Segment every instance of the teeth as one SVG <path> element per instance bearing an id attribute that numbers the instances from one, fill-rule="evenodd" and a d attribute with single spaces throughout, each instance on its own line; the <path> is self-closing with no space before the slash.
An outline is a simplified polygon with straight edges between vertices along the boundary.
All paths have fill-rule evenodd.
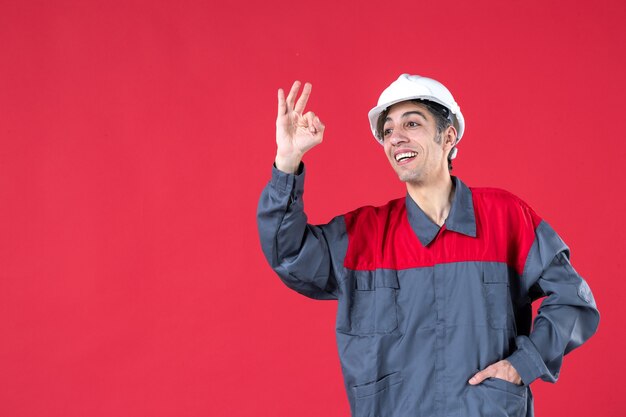
<path id="1" fill-rule="evenodd" d="M 417 153 L 415 152 L 404 152 L 406 153 L 401 153 L 395 156 L 396 161 L 398 161 L 398 162 L 403 159 L 409 158 L 417 156 Z"/>

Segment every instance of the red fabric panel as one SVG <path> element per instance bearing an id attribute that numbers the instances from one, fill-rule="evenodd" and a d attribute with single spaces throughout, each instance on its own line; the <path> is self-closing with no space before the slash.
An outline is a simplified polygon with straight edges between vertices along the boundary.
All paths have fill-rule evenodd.
<path id="1" fill-rule="evenodd" d="M 349 245 L 344 265 L 348 268 L 356 270 L 391 269 L 403 269 L 432 266 L 441 263 L 476 261 L 505 262 L 521 274 L 523 269 L 527 254 L 534 240 L 534 230 L 542 220 L 530 207 L 518 198 L 506 191 L 489 188 L 472 189 L 476 220 L 477 234 L 476 238 L 446 229 L 444 224 L 436 238 L 426 247 L 419 241 L 408 220 L 404 198 L 393 200 L 381 207 L 363 207 L 345 215 L 346 224 L 349 235 Z"/>

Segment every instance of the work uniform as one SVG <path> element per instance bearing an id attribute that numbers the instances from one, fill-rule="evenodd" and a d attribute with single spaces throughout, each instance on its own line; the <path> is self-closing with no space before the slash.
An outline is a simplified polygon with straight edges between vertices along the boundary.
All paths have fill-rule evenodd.
<path id="1" fill-rule="evenodd" d="M 569 250 L 552 228 L 521 200 L 506 191 L 488 188 L 469 188 L 456 177 L 452 177 L 455 191 L 449 215 L 442 228 L 431 221 L 408 194 L 381 207 L 363 207 L 335 218 L 326 225 L 309 225 L 303 210 L 304 167 L 299 174 L 286 174 L 273 167 L 271 180 L 262 193 L 258 208 L 258 225 L 263 251 L 270 264 L 287 286 L 313 299 L 337 299 L 336 337 L 345 384 L 353 417 L 424 417 L 533 416 L 533 406 L 529 384 L 537 378 L 556 382 L 564 355 L 581 344 L 595 332 L 599 318 L 591 290 L 569 263 Z M 491 377 L 475 387 L 466 382 L 477 372 L 502 359 L 508 359 L 522 377 L 523 386 Z M 545 296 L 531 330 L 532 316 L 531 302 Z"/>

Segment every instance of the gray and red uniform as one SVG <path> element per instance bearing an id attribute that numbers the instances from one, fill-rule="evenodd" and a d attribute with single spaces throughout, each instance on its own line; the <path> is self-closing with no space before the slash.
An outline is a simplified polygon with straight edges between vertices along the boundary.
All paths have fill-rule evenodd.
<path id="1" fill-rule="evenodd" d="M 408 195 L 380 207 L 364 207 L 335 218 L 327 225 L 309 226 L 303 207 L 304 168 L 299 175 L 286 174 L 274 168 L 271 181 L 262 193 L 258 208 L 258 225 L 263 251 L 270 264 L 287 286 L 311 298 L 338 300 L 336 336 L 345 384 L 353 417 L 400 417 L 533 416 L 531 384 L 536 378 L 556 382 L 564 355 L 581 344 L 595 332 L 599 318 L 591 290 L 569 263 L 569 249 L 548 224 L 520 199 L 501 189 L 469 188 L 454 176 L 455 193 L 449 215 L 442 228 L 432 222 Z M 491 377 L 475 387 L 466 383 L 474 373 L 502 359 L 508 359 L 521 376 L 524 384 L 520 386 Z M 533 325 L 531 301 L 545 296 Z"/>

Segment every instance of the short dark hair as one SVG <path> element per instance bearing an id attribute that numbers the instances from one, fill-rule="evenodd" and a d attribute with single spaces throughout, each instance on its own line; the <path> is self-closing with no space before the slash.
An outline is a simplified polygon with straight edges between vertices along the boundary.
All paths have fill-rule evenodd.
<path id="1" fill-rule="evenodd" d="M 444 106 L 432 101 L 417 99 L 409 101 L 414 103 L 424 105 L 434 118 L 436 123 L 437 135 L 434 140 L 438 143 L 441 143 L 441 135 L 452 123 L 449 109 Z M 384 140 L 384 125 L 390 108 L 386 108 L 380 115 L 377 121 L 377 128 L 376 130 L 379 137 Z M 454 153 L 454 145 L 448 156 L 448 167 L 451 172 L 452 169 L 452 160 L 450 156 Z"/>

